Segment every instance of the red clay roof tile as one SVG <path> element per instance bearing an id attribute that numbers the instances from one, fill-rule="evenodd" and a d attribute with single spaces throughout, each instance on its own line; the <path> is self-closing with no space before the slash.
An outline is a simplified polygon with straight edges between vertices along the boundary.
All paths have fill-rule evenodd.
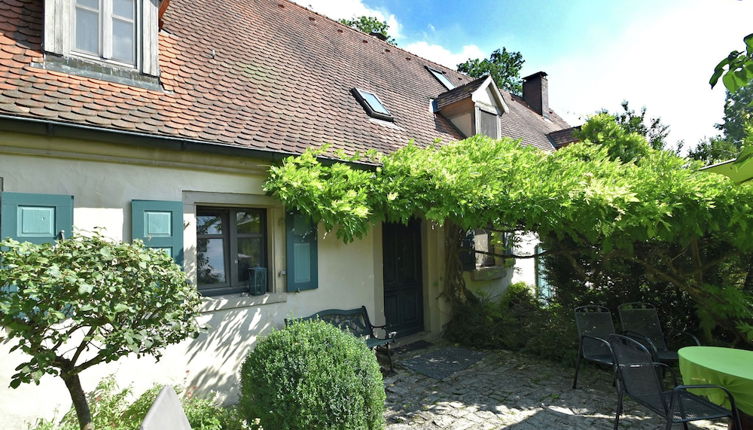
<path id="1" fill-rule="evenodd" d="M 43 2 L 36 0 L 0 0 L 0 113 L 84 124 L 113 129 L 136 130 L 159 135 L 226 143 L 242 147 L 299 153 L 308 147 L 331 143 L 333 147 L 351 153 L 371 148 L 390 153 L 413 139 L 419 144 L 430 144 L 434 139 L 453 140 L 461 137 L 452 125 L 429 110 L 428 101 L 446 90 L 423 66 L 444 71 L 448 79 L 459 86 L 473 79 L 359 32 L 287 1 L 253 0 L 173 0 L 163 17 L 164 25 L 160 35 L 160 90 L 152 90 L 53 71 L 31 64 L 42 61 L 41 45 Z M 551 149 L 545 134 L 569 126 L 556 116 L 548 122 L 521 103 L 512 103 L 512 96 L 502 92 L 513 112 L 502 116 L 503 129 L 524 142 Z M 380 96 L 396 121 L 387 127 L 370 118 L 350 93 L 352 87 L 362 87 Z"/>

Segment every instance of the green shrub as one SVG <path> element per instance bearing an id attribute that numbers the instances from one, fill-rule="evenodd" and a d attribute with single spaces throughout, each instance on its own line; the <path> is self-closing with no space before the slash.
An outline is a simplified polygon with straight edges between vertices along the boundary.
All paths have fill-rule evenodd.
<path id="1" fill-rule="evenodd" d="M 87 393 L 88 400 L 91 406 L 92 419 L 95 429 L 102 430 L 137 430 L 163 386 L 154 386 L 143 393 L 136 400 L 129 404 L 126 400 L 132 396 L 132 391 L 130 387 L 119 390 L 113 377 L 107 377 L 98 384 L 94 391 Z M 241 430 L 246 428 L 240 415 L 235 408 L 225 408 L 217 404 L 216 400 L 184 395 L 182 399 L 182 406 L 193 430 Z M 72 408 L 63 417 L 57 425 L 54 421 L 39 420 L 29 428 L 33 430 L 79 430 L 79 425 L 75 412 Z M 180 393 L 181 389 L 175 388 Z"/>
<path id="2" fill-rule="evenodd" d="M 362 340 L 321 321 L 297 322 L 259 341 L 253 351 L 249 353 L 241 368 L 241 397 L 239 406 L 249 423 L 258 420 L 264 429 L 381 429 L 384 423 L 383 418 L 385 395 L 380 369 L 375 356 L 366 346 Z"/>
<path id="3" fill-rule="evenodd" d="M 518 351 L 561 362 L 568 365 L 574 364 L 577 351 L 577 337 L 572 313 L 556 305 L 545 305 L 532 295 L 532 288 L 524 283 L 516 283 L 510 285 L 499 302 L 495 303 L 483 298 L 476 303 L 468 303 L 456 306 L 455 316 L 445 330 L 445 336 L 450 340 L 468 346 L 484 348 L 501 348 Z"/>

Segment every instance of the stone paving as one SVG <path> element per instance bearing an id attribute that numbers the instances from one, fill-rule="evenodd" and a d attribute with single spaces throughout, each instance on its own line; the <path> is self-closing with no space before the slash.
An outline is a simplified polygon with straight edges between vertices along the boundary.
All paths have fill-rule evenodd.
<path id="1" fill-rule="evenodd" d="M 616 400 L 616 395 L 609 372 L 591 366 L 583 367 L 577 390 L 571 389 L 573 370 L 553 363 L 506 351 L 486 351 L 480 361 L 442 380 L 433 379 L 400 366 L 399 361 L 425 353 L 427 349 L 395 355 L 396 373 L 385 378 L 387 405 L 385 416 L 388 430 L 427 429 L 519 429 L 612 429 Z M 664 429 L 664 421 L 646 409 L 627 399 L 620 422 L 620 429 Z M 719 421 L 715 423 L 703 422 L 689 423 L 690 429 L 726 429 L 727 425 Z M 430 348 L 440 348 L 448 345 L 437 345 Z"/>

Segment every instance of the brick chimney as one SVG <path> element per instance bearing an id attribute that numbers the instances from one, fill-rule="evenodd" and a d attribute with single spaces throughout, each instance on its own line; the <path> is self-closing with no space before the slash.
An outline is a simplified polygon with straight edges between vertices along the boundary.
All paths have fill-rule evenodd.
<path id="1" fill-rule="evenodd" d="M 523 78 L 523 99 L 531 108 L 539 114 L 547 118 L 549 117 L 548 90 L 548 85 L 547 74 L 542 71 L 538 72 Z"/>

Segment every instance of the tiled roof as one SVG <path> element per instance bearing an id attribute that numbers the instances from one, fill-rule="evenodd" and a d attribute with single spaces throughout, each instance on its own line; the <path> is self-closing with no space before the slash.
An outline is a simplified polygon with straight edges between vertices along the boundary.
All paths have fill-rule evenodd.
<path id="1" fill-rule="evenodd" d="M 352 29 L 285 0 L 172 0 L 163 18 L 165 23 L 159 36 L 160 50 L 161 90 L 152 90 L 47 70 L 38 64 L 44 64 L 41 42 L 44 2 L 37 0 L 0 0 L 0 114 L 64 122 L 271 151 L 296 152 L 326 143 L 350 152 L 373 148 L 388 153 L 414 139 L 421 145 L 437 139 L 450 140 L 462 137 L 446 119 L 431 112 L 430 100 L 446 90 L 425 68 L 425 64 L 443 72 L 458 87 L 473 79 Z M 551 149 L 545 134 L 569 126 L 563 121 L 546 121 L 519 102 L 511 103 L 511 95 L 502 92 L 513 112 L 503 115 L 503 130 L 524 142 Z M 376 93 L 396 119 L 392 124 L 370 118 L 349 91 L 354 86 Z"/>
<path id="2" fill-rule="evenodd" d="M 556 148 L 560 148 L 574 142 L 577 142 L 579 139 L 575 136 L 576 132 L 580 130 L 580 126 L 577 126 L 564 129 L 549 133 L 548 136 L 552 144 Z"/>
<path id="3" fill-rule="evenodd" d="M 502 136 L 507 136 L 522 139 L 522 143 L 536 146 L 542 149 L 550 151 L 554 149 L 552 144 L 546 134 L 566 128 L 571 126 L 552 110 L 549 111 L 549 119 L 535 113 L 526 103 L 523 99 L 519 97 L 502 90 L 499 90 L 510 111 L 502 115 L 501 120 L 501 126 Z"/>
<path id="4" fill-rule="evenodd" d="M 487 80 L 487 77 L 485 76 L 440 94 L 436 99 L 437 108 L 441 109 L 444 107 L 469 97 Z"/>

